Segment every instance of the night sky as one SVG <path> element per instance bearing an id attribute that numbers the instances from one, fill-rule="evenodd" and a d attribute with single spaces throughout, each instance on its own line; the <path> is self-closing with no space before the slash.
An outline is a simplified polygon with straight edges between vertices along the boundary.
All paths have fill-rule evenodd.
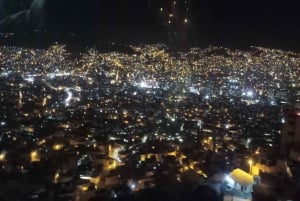
<path id="1" fill-rule="evenodd" d="M 61 33 L 74 33 L 84 38 L 88 38 L 94 40 L 109 41 L 127 43 L 146 43 L 163 42 L 175 47 L 179 47 L 202 46 L 206 47 L 210 45 L 221 46 L 232 48 L 246 48 L 252 45 L 300 51 L 300 15 L 297 4 L 291 1 L 253 0 L 177 0 L 175 4 L 173 0 L 62 0 L 46 0 L 44 12 L 45 18 L 42 24 L 42 29 L 50 32 Z M 30 7 L 31 0 L 3 0 L 6 14 L 11 14 Z M 15 32 L 23 32 L 25 26 L 27 32 L 30 27 L 27 23 L 23 26 L 20 19 L 18 23 L 8 26 L 7 30 Z M 2 31 L 6 31 L 6 28 L 2 29 Z"/>

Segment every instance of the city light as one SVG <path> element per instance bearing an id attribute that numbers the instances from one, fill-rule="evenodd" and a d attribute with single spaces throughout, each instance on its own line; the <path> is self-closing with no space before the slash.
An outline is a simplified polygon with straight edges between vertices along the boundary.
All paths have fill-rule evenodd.
<path id="1" fill-rule="evenodd" d="M 55 184 L 59 182 L 60 176 L 59 172 L 56 172 L 54 176 L 53 182 L 55 183 Z"/>
<path id="2" fill-rule="evenodd" d="M 135 182 L 131 182 L 129 185 L 129 186 L 132 191 L 135 191 L 136 187 L 136 183 Z"/>
<path id="3" fill-rule="evenodd" d="M 255 152 L 256 155 L 260 154 L 260 148 L 258 148 Z"/>
<path id="4" fill-rule="evenodd" d="M 172 167 L 179 174 L 174 178 L 184 183 L 184 174 L 193 170 L 198 176 L 208 178 L 212 175 L 203 173 L 201 167 L 209 162 L 208 156 L 213 155 L 215 168 L 225 171 L 239 165 L 251 174 L 258 175 L 258 167 L 253 159 L 265 157 L 263 153 L 272 153 L 278 146 L 282 134 L 281 129 L 289 123 L 294 124 L 283 114 L 296 102 L 290 97 L 297 97 L 297 92 L 289 86 L 298 82 L 297 74 L 288 72 L 296 72 L 300 62 L 300 57 L 290 52 L 254 47 L 252 51 L 232 50 L 217 47 L 201 48 L 193 48 L 174 53 L 163 44 L 129 46 L 133 53 L 115 51 L 111 52 L 90 51 L 81 53 L 79 57 L 74 59 L 67 55 L 57 55 L 54 50 L 61 50 L 60 46 L 52 47 L 48 50 L 0 47 L 2 55 L 0 59 L 4 70 L 13 72 L 1 77 L 4 90 L 0 91 L 0 98 L 2 102 L 0 143 L 5 151 L 0 152 L 1 170 L 4 174 L 12 169 L 21 174 L 31 174 L 36 163 L 46 164 L 54 170 L 48 176 L 55 183 L 64 182 L 66 178 L 71 179 L 78 187 L 79 194 L 89 190 L 94 191 L 86 182 L 94 183 L 100 189 L 104 188 L 109 190 L 125 181 L 134 192 L 145 189 L 146 185 L 155 186 L 157 181 L 153 179 L 158 177 L 161 172 L 169 173 L 167 167 Z M 182 26 L 183 22 L 190 23 L 189 18 L 166 6 L 162 10 L 166 23 L 170 20 L 174 26 Z M 76 176 L 69 168 L 74 161 Z M 227 175 L 226 180 L 232 184 L 232 178 Z M 33 150 L 24 153 L 18 150 Z M 56 161 L 64 157 L 66 161 Z M 177 1 L 175 7 L 183 2 Z M 245 161 L 250 156 L 256 157 Z M 297 111 L 291 115 L 299 115 Z M 238 165 L 236 161 L 244 161 Z M 137 170 L 128 172 L 133 168 Z M 31 75 L 23 77 L 19 75 Z"/>
<path id="5" fill-rule="evenodd" d="M 1 154 L 0 152 L 0 161 L 5 161 L 6 157 L 6 152 L 4 150 Z"/>
<path id="6" fill-rule="evenodd" d="M 143 81 L 138 85 L 142 88 L 148 88 L 149 86 L 147 82 Z"/>
<path id="7" fill-rule="evenodd" d="M 252 174 L 252 170 L 253 160 L 251 159 L 248 160 L 249 168 L 249 173 Z"/>
<path id="8" fill-rule="evenodd" d="M 82 192 L 86 192 L 88 190 L 88 186 L 86 185 L 82 185 L 80 188 L 80 189 Z"/>
<path id="9" fill-rule="evenodd" d="M 250 91 L 247 91 L 246 95 L 249 97 L 253 97 L 254 94 L 252 90 L 248 90 Z"/>
<path id="10" fill-rule="evenodd" d="M 38 152 L 36 151 L 32 151 L 30 154 L 31 162 L 39 162 L 40 161 L 40 157 Z"/>
<path id="11" fill-rule="evenodd" d="M 53 150 L 57 151 L 61 150 L 64 146 L 61 144 L 56 144 L 54 145 L 53 146 Z"/>
<path id="12" fill-rule="evenodd" d="M 87 180 L 91 180 L 92 178 L 93 177 L 80 175 L 80 179 Z"/>
<path id="13" fill-rule="evenodd" d="M 68 89 L 66 89 L 67 96 L 65 100 L 65 105 L 66 107 L 70 106 L 70 102 L 72 99 L 73 95 L 72 91 L 71 91 Z"/>

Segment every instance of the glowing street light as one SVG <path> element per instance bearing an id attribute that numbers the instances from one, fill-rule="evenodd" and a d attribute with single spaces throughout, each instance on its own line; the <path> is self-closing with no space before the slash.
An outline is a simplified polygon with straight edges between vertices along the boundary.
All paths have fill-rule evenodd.
<path id="1" fill-rule="evenodd" d="M 259 155 L 260 153 L 260 149 L 258 148 L 255 152 L 256 155 Z"/>
<path id="2" fill-rule="evenodd" d="M 60 175 L 59 172 L 56 172 L 54 176 L 53 182 L 55 183 L 55 184 L 59 182 Z"/>
<path id="3" fill-rule="evenodd" d="M 63 145 L 61 144 L 55 144 L 53 147 L 54 150 L 57 151 L 61 150 L 63 147 Z"/>
<path id="4" fill-rule="evenodd" d="M 5 161 L 6 156 L 6 152 L 4 150 L 1 154 L 0 152 L 0 161 Z"/>
<path id="5" fill-rule="evenodd" d="M 39 153 L 36 151 L 32 151 L 30 155 L 31 158 L 31 162 L 39 162 L 40 160 Z"/>
<path id="6" fill-rule="evenodd" d="M 248 161 L 249 167 L 249 173 L 252 174 L 252 168 L 253 162 L 250 158 Z"/>

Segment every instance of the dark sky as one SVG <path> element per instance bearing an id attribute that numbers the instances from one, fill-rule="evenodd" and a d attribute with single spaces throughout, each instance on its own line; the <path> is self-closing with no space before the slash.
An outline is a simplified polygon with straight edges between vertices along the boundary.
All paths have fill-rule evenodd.
<path id="1" fill-rule="evenodd" d="M 175 5 L 173 0 L 55 0 L 47 0 L 45 6 L 45 20 L 43 24 L 43 29 L 54 32 L 64 33 L 73 32 L 81 36 L 97 40 L 107 40 L 126 43 L 155 42 L 166 42 L 174 46 L 183 47 L 197 45 L 204 46 L 213 45 L 237 48 L 242 48 L 254 45 L 285 49 L 300 50 L 300 15 L 299 8 L 294 1 L 256 0 L 177 0 Z M 4 0 L 4 4 L 8 13 L 16 12 L 26 8 L 30 4 L 31 0 Z M 183 23 L 185 19 L 189 19 L 187 23 Z M 169 24 L 169 18 L 173 21 Z M 14 28 L 23 26 L 14 26 Z M 170 14 L 175 16 L 169 17 Z M 163 11 L 159 10 L 163 7 Z"/>

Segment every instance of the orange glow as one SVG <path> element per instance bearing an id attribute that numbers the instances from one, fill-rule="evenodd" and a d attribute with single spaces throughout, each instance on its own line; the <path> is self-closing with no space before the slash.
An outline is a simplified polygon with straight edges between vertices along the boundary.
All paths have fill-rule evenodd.
<path id="1" fill-rule="evenodd" d="M 39 162 L 40 161 L 40 157 L 38 152 L 36 151 L 32 151 L 30 155 L 31 159 L 31 162 Z"/>
<path id="2" fill-rule="evenodd" d="M 53 149 L 56 151 L 58 151 L 62 149 L 63 147 L 63 145 L 61 144 L 55 144 L 54 146 L 53 144 Z"/>
<path id="3" fill-rule="evenodd" d="M 6 152 L 2 152 L 0 155 L 0 161 L 5 161 L 6 156 Z"/>
<path id="4" fill-rule="evenodd" d="M 55 176 L 54 174 L 54 183 L 58 183 L 60 176 L 59 172 L 56 172 Z"/>

